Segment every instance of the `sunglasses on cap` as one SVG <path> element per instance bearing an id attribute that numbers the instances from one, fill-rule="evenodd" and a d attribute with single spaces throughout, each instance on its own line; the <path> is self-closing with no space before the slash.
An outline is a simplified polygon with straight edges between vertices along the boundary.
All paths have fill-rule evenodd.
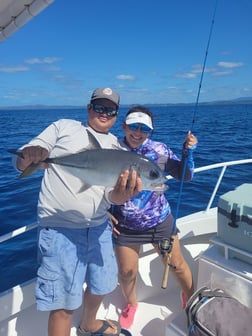
<path id="1" fill-rule="evenodd" d="M 117 109 L 111 107 L 107 107 L 99 104 L 91 104 L 92 108 L 96 113 L 100 114 L 104 114 L 104 113 L 109 116 L 112 117 L 117 116 L 118 112 Z"/>
<path id="2" fill-rule="evenodd" d="M 140 131 L 143 133 L 151 133 L 152 131 L 152 129 L 144 124 L 138 123 L 133 123 L 131 124 L 127 124 L 127 125 L 131 131 L 135 131 L 139 129 L 140 126 Z"/>

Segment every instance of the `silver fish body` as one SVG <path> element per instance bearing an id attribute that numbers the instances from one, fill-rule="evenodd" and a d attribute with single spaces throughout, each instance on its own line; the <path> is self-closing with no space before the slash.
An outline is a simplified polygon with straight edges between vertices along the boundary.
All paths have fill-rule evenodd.
<path id="1" fill-rule="evenodd" d="M 122 150 L 110 149 L 101 149 L 96 149 L 86 150 L 81 152 L 60 157 L 48 158 L 45 162 L 56 164 L 61 166 L 63 170 L 65 170 L 82 180 L 86 185 L 99 185 L 107 187 L 114 187 L 119 176 L 124 170 L 128 169 L 130 170 L 135 169 L 142 180 L 143 186 L 143 190 L 163 191 L 169 188 L 164 184 L 167 180 L 162 171 L 157 165 L 147 158 L 132 152 Z"/>
<path id="2" fill-rule="evenodd" d="M 106 149 L 102 148 L 93 134 L 87 130 L 89 141 L 89 146 L 80 152 L 59 157 L 47 158 L 44 162 L 51 164 L 61 165 L 62 169 L 79 178 L 83 182 L 80 191 L 84 191 L 92 185 L 96 185 L 113 188 L 114 187 L 119 176 L 124 170 L 128 169 L 131 171 L 135 169 L 142 181 L 143 186 L 143 190 L 163 191 L 169 188 L 166 184 L 167 179 L 162 170 L 152 161 L 146 157 L 133 152 L 120 149 Z M 38 168 L 40 163 L 32 164 L 25 169 L 20 176 L 20 179 L 31 174 Z M 9 152 L 22 157 L 22 153 L 15 150 L 9 150 Z"/>

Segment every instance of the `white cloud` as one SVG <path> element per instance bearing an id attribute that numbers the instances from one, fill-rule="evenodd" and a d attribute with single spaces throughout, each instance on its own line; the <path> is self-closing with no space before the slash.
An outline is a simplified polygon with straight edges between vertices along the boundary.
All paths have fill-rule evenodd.
<path id="1" fill-rule="evenodd" d="M 220 77 L 229 75 L 233 73 L 233 71 L 231 70 L 227 70 L 225 71 L 215 71 L 213 74 L 213 76 Z"/>
<path id="2" fill-rule="evenodd" d="M 61 70 L 61 67 L 56 66 L 52 65 L 53 66 L 48 65 L 50 66 L 43 66 L 43 68 L 41 68 L 45 71 L 50 72 L 57 72 Z"/>
<path id="3" fill-rule="evenodd" d="M 247 93 L 251 93 L 252 95 L 252 88 L 245 88 L 247 87 L 243 88 L 243 91 Z"/>
<path id="4" fill-rule="evenodd" d="M 230 55 L 232 53 L 229 51 L 223 51 L 222 50 L 221 55 L 226 56 L 226 55 Z"/>
<path id="5" fill-rule="evenodd" d="M 50 64 L 55 63 L 61 61 L 61 58 L 53 57 L 47 57 L 43 58 L 33 58 L 25 60 L 25 63 L 32 64 Z"/>
<path id="6" fill-rule="evenodd" d="M 231 68 L 242 67 L 244 64 L 241 62 L 218 62 L 218 66 L 226 68 Z"/>
<path id="7" fill-rule="evenodd" d="M 192 73 L 199 74 L 199 73 L 201 74 L 203 70 L 203 65 L 199 64 L 195 64 L 197 65 L 193 65 L 191 71 Z M 212 67 L 205 67 L 204 70 L 205 73 L 210 73 L 216 71 L 216 69 Z"/>
<path id="8" fill-rule="evenodd" d="M 225 76 L 229 75 L 233 73 L 231 69 L 241 67 L 245 64 L 241 62 L 225 62 L 221 61 L 217 63 L 218 68 L 216 67 L 208 67 L 210 68 L 205 67 L 204 72 L 205 73 L 209 73 L 217 77 Z M 201 64 L 196 64 L 191 66 L 191 70 L 189 72 L 179 73 L 174 76 L 177 78 L 183 78 L 188 79 L 197 78 L 198 75 L 202 73 L 203 67 Z M 225 70 L 221 70 L 222 67 L 222 69 L 227 69 Z"/>
<path id="9" fill-rule="evenodd" d="M 197 65 L 193 65 L 191 69 L 193 70 L 190 70 L 194 73 L 201 73 L 203 68 L 204 67 L 200 64 L 195 64 Z"/>
<path id="10" fill-rule="evenodd" d="M 21 66 L 10 66 L 0 67 L 0 72 L 8 73 L 25 72 L 30 70 L 29 67 L 20 65 Z"/>
<path id="11" fill-rule="evenodd" d="M 126 75 L 122 74 L 115 77 L 120 80 L 133 81 L 135 80 L 135 76 L 130 75 Z"/>
<path id="12" fill-rule="evenodd" d="M 190 73 L 179 74 L 175 75 L 175 77 L 180 78 L 195 78 L 198 76 L 194 73 L 190 72 Z"/>

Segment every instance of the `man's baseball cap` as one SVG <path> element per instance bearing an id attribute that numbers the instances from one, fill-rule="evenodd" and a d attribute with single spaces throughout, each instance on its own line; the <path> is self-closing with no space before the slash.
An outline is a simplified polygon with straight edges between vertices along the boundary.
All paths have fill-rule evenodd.
<path id="1" fill-rule="evenodd" d="M 110 88 L 98 88 L 94 90 L 91 97 L 91 103 L 96 100 L 99 99 L 105 99 L 109 100 L 114 103 L 115 103 L 117 107 L 119 107 L 120 97 L 118 93 L 114 91 Z"/>

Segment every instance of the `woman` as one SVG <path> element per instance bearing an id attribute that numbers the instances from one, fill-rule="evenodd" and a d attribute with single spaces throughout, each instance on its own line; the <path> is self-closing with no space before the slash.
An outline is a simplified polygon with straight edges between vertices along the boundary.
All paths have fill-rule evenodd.
<path id="1" fill-rule="evenodd" d="M 137 292 L 136 294 L 139 251 L 142 244 L 151 243 L 160 255 L 160 250 L 158 246 L 159 241 L 172 235 L 174 237 L 170 264 L 174 266 L 170 268 L 182 290 L 182 307 L 184 308 L 188 299 L 193 294 L 193 281 L 191 272 L 181 252 L 178 236 L 178 230 L 174 225 L 174 219 L 172 215 L 170 206 L 163 192 L 143 191 L 136 196 L 127 201 L 122 205 L 115 205 L 113 208 L 113 215 L 118 222 L 114 230 L 115 236 L 115 248 L 119 269 L 119 277 L 121 289 L 126 300 L 126 305 L 120 317 L 120 325 L 124 328 L 128 328 L 132 325 L 137 307 Z M 189 181 L 192 179 L 194 166 L 192 152 L 197 143 L 197 138 L 189 131 L 183 145 L 182 154 L 182 160 L 179 160 L 169 147 L 162 143 L 154 141 L 149 138 L 153 130 L 153 117 L 151 112 L 144 106 L 139 105 L 130 109 L 127 114 L 123 127 L 125 133 L 125 137 L 122 144 L 132 151 L 146 156 L 157 164 L 167 173 L 178 179 L 182 178 L 185 162 L 186 166 L 184 176 L 184 181 Z"/>

